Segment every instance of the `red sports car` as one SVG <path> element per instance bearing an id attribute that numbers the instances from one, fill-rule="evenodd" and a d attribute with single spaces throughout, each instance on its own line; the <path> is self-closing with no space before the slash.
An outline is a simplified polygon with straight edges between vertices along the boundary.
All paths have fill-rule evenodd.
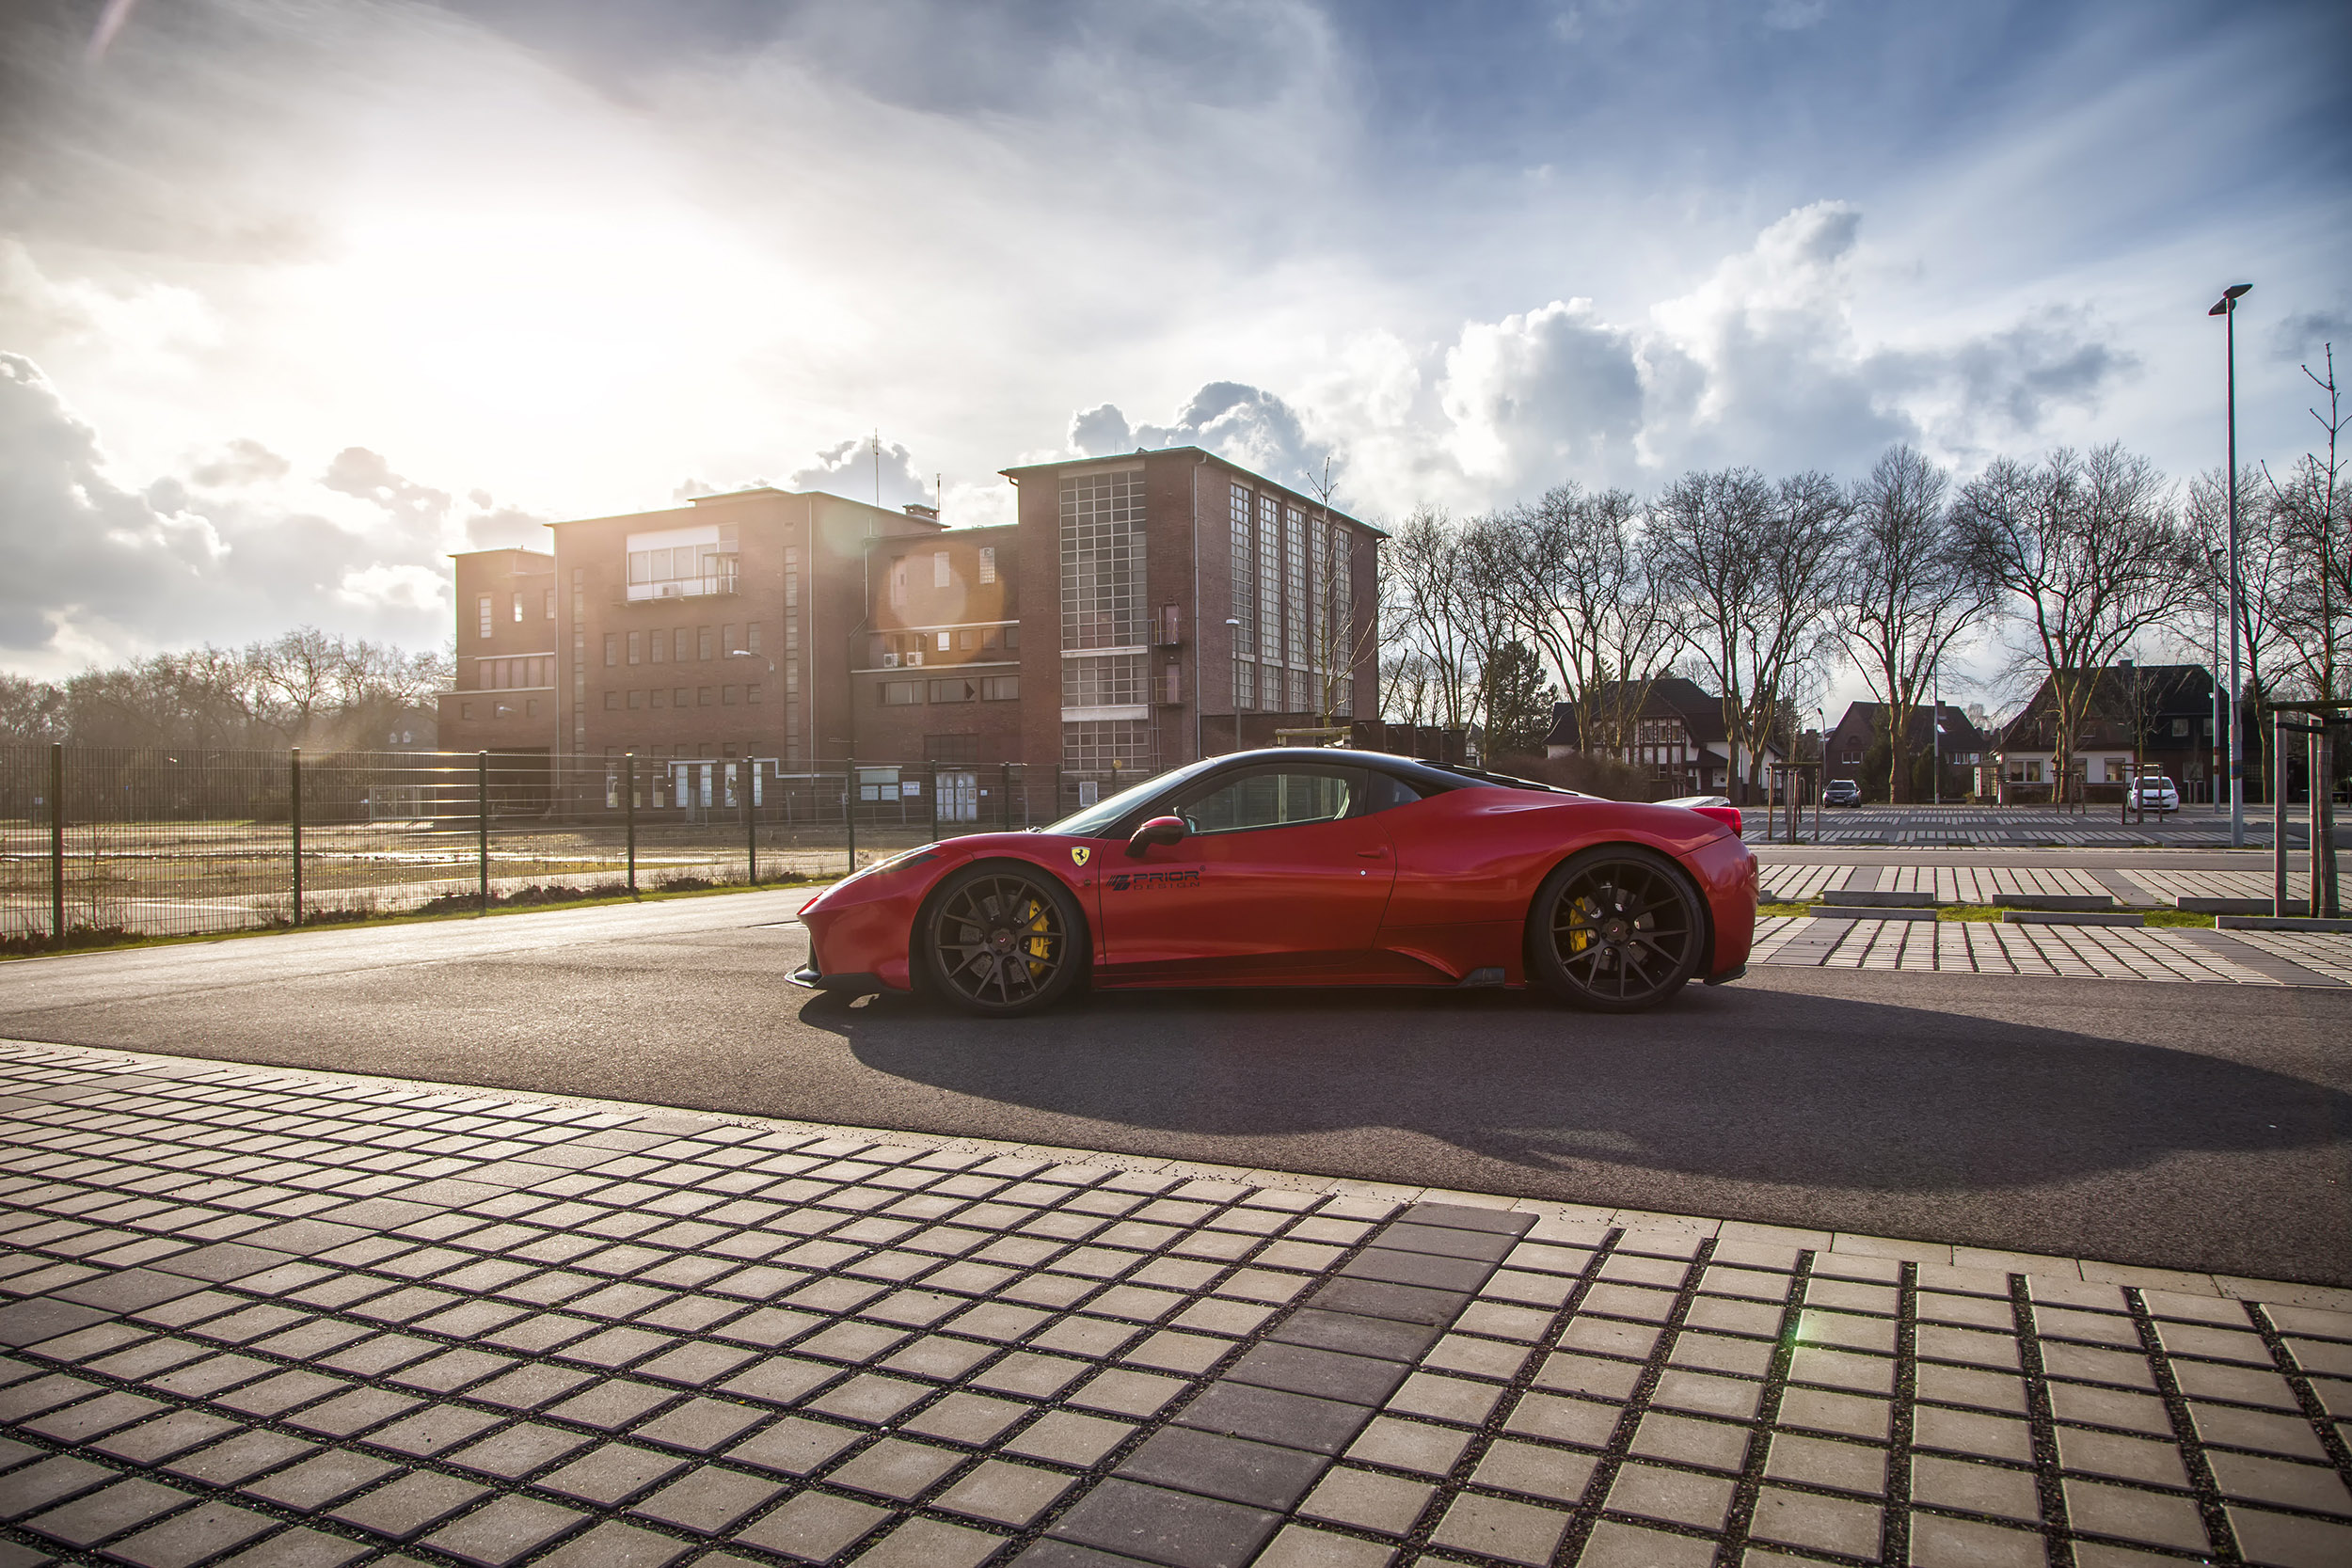
<path id="1" fill-rule="evenodd" d="M 1740 838 L 1737 811 L 1610 801 L 1478 771 L 1349 750 L 1263 750 L 1208 759 L 1156 777 L 1040 831 L 963 836 L 890 857 L 825 890 L 802 910 L 812 953 L 796 984 L 852 993 L 923 990 L 978 1013 L 1009 1016 L 1049 1005 L 1083 982 L 1103 988 L 1279 986 L 1521 987 L 1532 983 L 1583 1007 L 1627 1013 L 1661 1004 L 1695 975 L 1713 985 L 1740 976 L 1751 942 L 1757 895 L 1756 861 Z"/>

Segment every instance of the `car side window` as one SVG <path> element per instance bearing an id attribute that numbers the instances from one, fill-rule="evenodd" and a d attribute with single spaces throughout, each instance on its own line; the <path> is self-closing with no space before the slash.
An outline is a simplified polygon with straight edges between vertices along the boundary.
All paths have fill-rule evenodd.
<path id="1" fill-rule="evenodd" d="M 1391 774 L 1375 769 L 1369 772 L 1359 815 L 1367 815 L 1415 802 L 1425 798 L 1409 784 Z"/>
<path id="2" fill-rule="evenodd" d="M 1216 781 L 1200 795 L 1178 804 L 1177 811 L 1195 834 L 1227 833 L 1335 820 L 1361 809 L 1365 774 L 1359 769 L 1301 767 L 1255 769 Z"/>

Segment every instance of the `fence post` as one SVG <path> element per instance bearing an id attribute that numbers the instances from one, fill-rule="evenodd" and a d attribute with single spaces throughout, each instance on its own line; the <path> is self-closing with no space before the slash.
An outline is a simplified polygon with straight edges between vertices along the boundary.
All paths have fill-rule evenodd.
<path id="1" fill-rule="evenodd" d="M 638 895 L 636 859 L 636 778 L 634 751 L 625 753 L 624 798 L 626 838 L 627 879 L 628 893 L 633 897 Z"/>
<path id="2" fill-rule="evenodd" d="M 2316 918 L 2326 912 L 2326 879 L 2324 871 L 2327 813 L 2324 804 L 2328 791 L 2323 776 L 2327 732 L 2323 713 L 2314 715 L 2308 739 L 2309 806 L 2308 811 L 2309 841 L 2308 864 L 2311 915 Z"/>
<path id="3" fill-rule="evenodd" d="M 52 931 L 55 944 L 62 950 L 67 941 L 64 863 L 64 750 L 61 742 L 51 746 L 49 791 L 50 817 Z"/>
<path id="4" fill-rule="evenodd" d="M 936 760 L 931 760 L 929 769 L 929 787 L 930 805 L 930 842 L 937 843 L 939 836 L 940 813 L 937 791 L 939 769 Z"/>
<path id="5" fill-rule="evenodd" d="M 2284 916 L 2288 913 L 2287 779 L 2285 750 L 2286 731 L 2284 715 L 2273 710 L 2266 773 L 2272 796 L 2274 916 Z"/>
<path id="6" fill-rule="evenodd" d="M 856 802 L 856 771 L 854 756 L 845 758 L 844 806 L 848 850 L 848 874 L 854 874 L 856 870 L 854 809 Z"/>
<path id="7" fill-rule="evenodd" d="M 756 818 L 754 807 L 754 777 L 756 768 L 756 758 L 747 755 L 741 760 L 739 785 L 747 836 L 747 885 L 756 888 L 758 881 L 756 853 Z"/>
<path id="8" fill-rule="evenodd" d="M 301 924 L 303 893 L 301 761 L 299 747 L 290 748 L 289 768 L 291 847 L 293 860 L 292 885 L 292 925 L 298 928 Z"/>
<path id="9" fill-rule="evenodd" d="M 1011 781 L 1012 769 L 1010 762 L 1002 764 L 1002 780 L 1000 791 L 1000 806 L 1003 816 L 1003 831 L 1009 832 L 1012 831 L 1011 799 Z"/>
<path id="10" fill-rule="evenodd" d="M 487 773 L 487 753 L 485 750 L 477 752 L 478 912 L 486 913 L 490 898 L 489 852 L 489 801 Z"/>

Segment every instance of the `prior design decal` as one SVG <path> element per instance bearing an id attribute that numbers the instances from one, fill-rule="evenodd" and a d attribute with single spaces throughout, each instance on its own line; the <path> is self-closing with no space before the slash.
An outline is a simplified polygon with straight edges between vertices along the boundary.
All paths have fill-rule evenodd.
<path id="1" fill-rule="evenodd" d="M 1200 868 L 1194 867 L 1186 869 L 1113 875 L 1107 879 L 1107 886 L 1113 893 L 1159 887 L 1177 888 L 1196 888 L 1200 882 Z"/>
<path id="2" fill-rule="evenodd" d="M 1070 853 L 1074 865 L 1082 867 L 1088 863 L 1090 858 L 1090 847 L 1072 847 Z"/>

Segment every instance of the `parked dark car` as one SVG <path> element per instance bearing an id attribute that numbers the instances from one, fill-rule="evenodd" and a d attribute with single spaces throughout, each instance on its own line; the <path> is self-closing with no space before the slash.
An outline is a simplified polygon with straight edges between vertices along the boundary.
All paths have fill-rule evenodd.
<path id="1" fill-rule="evenodd" d="M 1855 807 L 1863 804 L 1863 795 L 1857 781 L 1850 779 L 1831 780 L 1826 785 L 1821 798 L 1823 805 Z"/>

